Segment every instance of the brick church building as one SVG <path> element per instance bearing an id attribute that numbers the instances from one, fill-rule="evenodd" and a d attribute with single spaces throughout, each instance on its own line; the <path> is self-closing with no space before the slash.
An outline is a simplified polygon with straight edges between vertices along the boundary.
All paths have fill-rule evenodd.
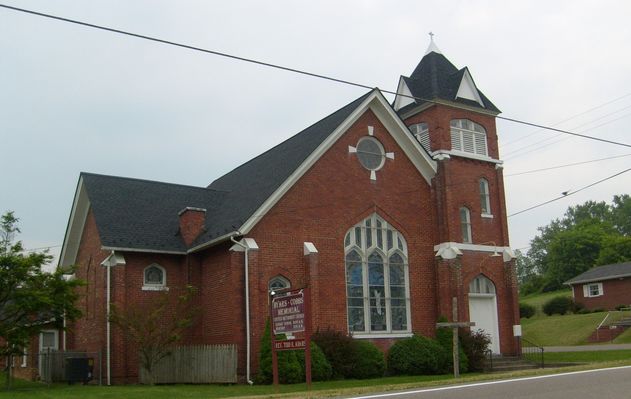
<path id="1" fill-rule="evenodd" d="M 238 375 L 247 380 L 256 372 L 260 339 L 267 321 L 269 290 L 310 286 L 313 329 L 330 328 L 352 334 L 355 339 L 369 339 L 385 350 L 397 339 L 417 334 L 433 337 L 439 316 L 452 317 L 452 298 L 458 298 L 458 321 L 472 321 L 491 336 L 493 353 L 512 354 L 519 350 L 512 327 L 520 324 L 513 253 L 509 246 L 504 189 L 495 120 L 500 111 L 476 86 L 469 69 L 456 67 L 432 44 L 409 77 L 401 76 L 393 104 L 376 88 L 202 188 L 129 178 L 80 173 L 60 260 L 60 266 L 77 265 L 77 277 L 86 281 L 79 305 L 85 315 L 70 327 L 64 342 L 68 349 L 108 352 L 110 361 L 105 373 L 112 382 L 135 381 L 138 377 L 138 353 L 117 328 L 107 326 L 107 302 L 121 308 L 137 302 L 151 302 L 164 289 L 175 297 L 189 283 L 197 288 L 196 303 L 202 311 L 183 344 L 237 344 L 239 356 Z"/>

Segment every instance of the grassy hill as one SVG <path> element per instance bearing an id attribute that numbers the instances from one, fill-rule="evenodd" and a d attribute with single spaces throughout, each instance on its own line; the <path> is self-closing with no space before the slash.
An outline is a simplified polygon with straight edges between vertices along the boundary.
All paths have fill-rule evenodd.
<path id="1" fill-rule="evenodd" d="M 542 306 L 551 299 L 558 296 L 572 296 L 571 290 L 558 291 L 540 294 L 535 294 L 520 298 L 520 303 L 526 303 L 535 307 L 537 311 L 535 315 L 531 318 L 521 320 L 524 338 L 538 345 L 545 346 L 569 346 L 587 344 L 587 339 L 607 314 L 607 312 L 603 312 L 584 314 L 578 314 L 558 315 L 548 316 L 543 313 Z M 623 335 L 629 334 L 627 339 L 631 342 L 631 333 L 628 332 Z"/>

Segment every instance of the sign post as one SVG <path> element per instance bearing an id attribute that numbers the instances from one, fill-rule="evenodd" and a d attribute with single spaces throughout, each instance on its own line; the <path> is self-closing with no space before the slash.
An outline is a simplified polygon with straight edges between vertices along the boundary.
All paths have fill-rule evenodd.
<path id="1" fill-rule="evenodd" d="M 307 386 L 309 390 L 311 386 L 311 360 L 310 339 L 311 331 L 310 308 L 310 301 L 309 288 L 302 288 L 304 289 L 284 292 L 276 295 L 272 295 L 271 304 L 271 325 L 272 355 L 273 383 L 277 389 L 279 383 L 278 366 L 278 356 L 277 351 L 290 350 L 305 350 L 305 373 Z M 292 338 L 277 341 L 275 336 L 279 334 L 286 334 Z M 302 338 L 294 338 L 293 333 L 302 333 Z"/>
<path id="2" fill-rule="evenodd" d="M 452 330 L 453 362 L 454 377 L 458 378 L 460 374 L 459 367 L 459 350 L 458 327 L 468 327 L 475 326 L 475 322 L 458 322 L 457 298 L 453 296 L 452 301 L 452 318 L 453 322 L 442 322 L 436 324 L 437 328 L 444 327 L 453 329 Z"/>

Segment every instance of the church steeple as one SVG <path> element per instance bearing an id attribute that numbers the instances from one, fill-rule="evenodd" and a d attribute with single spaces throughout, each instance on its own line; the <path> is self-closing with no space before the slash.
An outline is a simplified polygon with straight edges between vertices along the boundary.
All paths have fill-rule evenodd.
<path id="1" fill-rule="evenodd" d="M 394 104 L 395 110 L 408 110 L 421 105 L 438 101 L 458 107 L 465 107 L 469 109 L 478 109 L 487 113 L 497 114 L 501 111 L 478 89 L 467 67 L 459 69 L 446 58 L 439 49 L 433 39 L 434 34 L 430 32 L 430 43 L 424 56 L 409 77 L 401 76 Z"/>

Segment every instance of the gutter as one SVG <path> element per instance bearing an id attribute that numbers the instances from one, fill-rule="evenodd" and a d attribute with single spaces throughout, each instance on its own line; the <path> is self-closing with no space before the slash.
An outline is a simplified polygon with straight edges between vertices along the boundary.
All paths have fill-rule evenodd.
<path id="1" fill-rule="evenodd" d="M 230 239 L 235 245 L 230 249 L 233 250 L 239 251 L 239 247 L 244 253 L 244 265 L 245 295 L 246 327 L 246 382 L 252 386 L 253 382 L 251 379 L 251 343 L 250 320 L 249 288 L 249 250 L 258 250 L 258 247 L 253 239 L 246 238 L 238 241 L 234 238 L 242 235 L 236 234 L 229 237 Z"/>

